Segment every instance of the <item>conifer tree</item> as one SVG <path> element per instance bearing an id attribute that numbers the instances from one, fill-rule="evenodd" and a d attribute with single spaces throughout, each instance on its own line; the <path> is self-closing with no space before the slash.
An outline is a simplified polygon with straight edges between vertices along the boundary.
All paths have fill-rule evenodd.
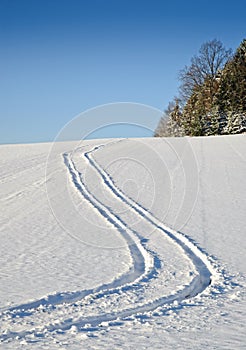
<path id="1" fill-rule="evenodd" d="M 228 62 L 224 69 L 222 74 L 220 84 L 220 88 L 217 97 L 217 102 L 220 107 L 221 111 L 229 111 L 236 110 L 239 112 L 246 112 L 246 49 L 246 40 L 243 40 L 240 46 L 237 50 L 235 55 L 232 60 Z"/>

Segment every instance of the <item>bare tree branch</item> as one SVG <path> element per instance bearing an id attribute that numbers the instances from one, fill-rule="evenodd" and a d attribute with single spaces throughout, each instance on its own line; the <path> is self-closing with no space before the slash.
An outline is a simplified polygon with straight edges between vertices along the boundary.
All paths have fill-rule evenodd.
<path id="1" fill-rule="evenodd" d="M 203 85 L 204 81 L 210 79 L 212 88 L 213 83 L 219 71 L 223 68 L 226 63 L 232 56 L 232 49 L 226 49 L 220 41 L 214 39 L 203 44 L 200 49 L 198 54 L 191 58 L 191 66 L 187 66 L 182 70 L 180 71 L 179 78 L 181 82 L 180 91 L 181 99 L 183 104 L 188 100 L 195 88 Z M 211 99 L 212 97 L 212 89 L 211 91 Z"/>

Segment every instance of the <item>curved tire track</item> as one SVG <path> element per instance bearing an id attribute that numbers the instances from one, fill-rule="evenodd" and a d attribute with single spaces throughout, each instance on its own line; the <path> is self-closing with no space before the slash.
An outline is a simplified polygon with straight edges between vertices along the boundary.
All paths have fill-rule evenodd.
<path id="1" fill-rule="evenodd" d="M 199 272 L 201 285 L 195 292 L 194 290 L 194 295 L 200 293 L 211 283 L 213 283 L 213 277 L 216 281 L 217 275 L 206 254 L 199 249 L 187 236 L 170 228 L 165 225 L 152 214 L 133 200 L 131 199 L 116 186 L 113 181 L 109 174 L 98 164 L 92 156 L 93 153 L 101 148 L 105 147 L 105 145 L 99 145 L 101 146 L 96 146 L 91 150 L 83 154 L 88 160 L 91 165 L 95 168 L 100 175 L 104 183 L 118 198 L 129 206 L 133 210 L 143 218 L 145 219 L 156 228 L 161 231 L 182 248 L 185 254 L 188 255 L 191 260 L 196 267 L 198 272 Z"/>
<path id="2" fill-rule="evenodd" d="M 151 311 L 164 304 L 169 304 L 175 301 L 179 302 L 188 297 L 194 296 L 202 292 L 210 284 L 215 272 L 206 255 L 184 235 L 169 228 L 162 223 L 145 209 L 124 194 L 114 183 L 109 174 L 96 162 L 92 156 L 93 152 L 106 145 L 99 145 L 84 154 L 90 165 L 95 169 L 102 179 L 104 185 L 121 201 L 127 204 L 129 208 L 146 220 L 157 229 L 161 231 L 183 250 L 184 254 L 191 260 L 199 274 L 187 285 L 182 289 L 168 296 L 160 297 L 147 303 L 112 313 L 103 313 L 96 316 L 81 317 L 64 320 L 58 323 L 46 325 L 44 329 L 51 332 L 59 329 L 66 330 L 73 326 L 84 327 L 88 324 L 95 326 L 99 325 L 103 322 L 107 322 L 141 313 Z M 87 295 L 92 295 L 98 297 L 116 293 L 124 287 L 137 287 L 137 283 L 141 283 L 142 280 L 149 281 L 158 268 L 154 260 L 140 242 L 138 233 L 129 229 L 125 223 L 89 192 L 73 162 L 69 154 L 65 153 L 63 157 L 73 182 L 78 191 L 89 201 L 94 208 L 119 230 L 127 242 L 133 261 L 133 266 L 130 272 L 111 283 L 103 285 L 93 290 L 89 290 L 72 293 L 65 293 L 65 296 L 61 293 L 41 299 L 32 303 L 24 304 L 8 310 L 12 311 L 20 309 L 31 309 L 43 304 L 53 304 L 67 302 L 73 302 L 83 298 Z M 22 337 L 32 334 L 40 333 L 40 327 L 37 333 L 35 329 L 18 333 L 10 332 L 2 337 L 2 340 L 12 338 L 17 336 Z"/>
<path id="3" fill-rule="evenodd" d="M 129 272 L 124 274 L 110 283 L 100 285 L 96 288 L 72 292 L 60 292 L 48 295 L 40 299 L 1 310 L 1 312 L 15 312 L 15 317 L 19 313 L 19 315 L 24 314 L 24 311 L 28 311 L 40 307 L 38 306 L 56 305 L 75 302 L 82 299 L 87 296 L 92 294 L 96 296 L 101 294 L 102 292 L 111 294 L 120 287 L 134 283 L 134 284 L 139 282 L 143 279 L 148 279 L 157 274 L 158 265 L 159 265 L 157 256 L 152 257 L 144 247 L 139 238 L 137 232 L 130 230 L 124 222 L 120 218 L 115 216 L 110 210 L 96 199 L 87 189 L 81 178 L 81 174 L 76 171 L 74 164 L 66 152 L 63 156 L 64 162 L 72 178 L 73 183 L 77 189 L 90 204 L 109 222 L 117 229 L 124 238 L 128 244 L 130 254 L 133 260 L 133 265 Z"/>

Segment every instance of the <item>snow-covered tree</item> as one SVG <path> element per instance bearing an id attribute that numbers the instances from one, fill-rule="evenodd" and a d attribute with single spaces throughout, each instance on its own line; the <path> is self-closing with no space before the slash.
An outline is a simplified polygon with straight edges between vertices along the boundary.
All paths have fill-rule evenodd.
<path id="1" fill-rule="evenodd" d="M 184 136 L 184 131 L 182 125 L 182 113 L 180 108 L 179 101 L 176 97 L 174 101 L 170 102 L 167 109 L 165 110 L 164 114 L 159 123 L 155 131 L 155 136 L 159 137 L 162 136 Z"/>
<path id="2" fill-rule="evenodd" d="M 220 86 L 216 96 L 216 103 L 218 106 L 221 113 L 225 113 L 229 115 L 229 124 L 233 118 L 235 124 L 235 114 L 242 114 L 246 115 L 246 40 L 243 40 L 241 44 L 237 50 L 234 56 L 227 64 L 222 72 L 220 82 Z"/>

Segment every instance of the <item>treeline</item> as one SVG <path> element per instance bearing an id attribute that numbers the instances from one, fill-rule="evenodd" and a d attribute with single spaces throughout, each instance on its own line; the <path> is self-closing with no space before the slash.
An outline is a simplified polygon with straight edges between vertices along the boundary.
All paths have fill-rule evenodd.
<path id="1" fill-rule="evenodd" d="M 186 67 L 181 71 L 179 76 L 180 82 L 179 96 L 174 98 L 169 104 L 155 131 L 155 136 L 159 137 L 166 136 L 202 136 L 211 135 L 234 134 L 246 132 L 246 39 L 244 39 L 233 56 L 231 49 L 226 49 L 220 41 L 216 40 L 209 41 L 201 46 L 198 54 L 191 59 L 191 65 Z"/>

